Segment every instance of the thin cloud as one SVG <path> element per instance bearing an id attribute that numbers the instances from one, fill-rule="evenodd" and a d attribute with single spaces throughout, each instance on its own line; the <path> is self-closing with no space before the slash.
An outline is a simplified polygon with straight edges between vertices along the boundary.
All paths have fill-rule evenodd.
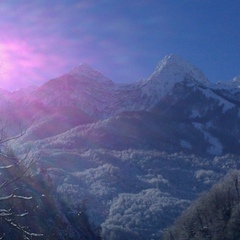
<path id="1" fill-rule="evenodd" d="M 100 1 L 94 0 L 64 0 L 52 1 L 46 0 L 36 1 L 18 0 L 18 1 L 0 1 L 0 26 L 1 30 L 0 41 L 0 61 L 5 67 L 5 73 L 0 76 L 0 87 L 4 83 L 7 88 L 11 86 L 19 87 L 30 84 L 40 84 L 51 78 L 62 74 L 82 62 L 86 62 L 107 76 L 116 81 L 133 81 L 150 74 L 156 63 L 166 54 L 174 52 L 191 61 L 197 59 L 196 56 L 202 56 L 198 61 L 192 63 L 198 66 L 205 66 L 212 73 L 210 67 L 211 63 L 221 64 L 219 56 L 214 62 L 214 56 L 219 53 L 219 45 L 226 52 L 230 51 L 235 57 L 228 55 L 233 59 L 239 57 L 237 41 L 240 37 L 236 29 L 229 23 L 239 24 L 239 18 L 234 9 L 235 0 L 231 6 L 225 1 L 229 5 L 211 3 L 212 9 L 207 8 L 211 4 L 206 1 L 168 1 L 150 0 L 128 1 L 124 0 L 118 1 L 104 0 Z M 213 22 L 211 15 L 207 11 L 211 12 L 214 6 L 220 6 L 221 10 L 215 12 Z M 221 12 L 226 10 L 228 14 L 223 21 L 218 21 Z M 204 65 L 207 54 L 209 61 Z M 233 34 L 235 38 L 228 38 Z"/>

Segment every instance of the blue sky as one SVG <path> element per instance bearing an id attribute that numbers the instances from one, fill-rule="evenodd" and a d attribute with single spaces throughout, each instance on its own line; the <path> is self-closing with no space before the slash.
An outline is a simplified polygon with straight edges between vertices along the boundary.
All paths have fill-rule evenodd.
<path id="1" fill-rule="evenodd" d="M 81 63 L 87 63 L 114 81 L 119 82 L 132 82 L 149 76 L 157 64 L 165 55 L 173 53 L 178 55 L 201 69 L 211 81 L 228 80 L 240 74 L 240 0 L 141 0 L 135 1 L 119 0 L 11 0 L 0 2 L 0 55 L 1 68 L 0 73 L 0 87 L 13 90 L 20 87 L 31 85 L 39 85 L 50 79 L 61 75 Z"/>

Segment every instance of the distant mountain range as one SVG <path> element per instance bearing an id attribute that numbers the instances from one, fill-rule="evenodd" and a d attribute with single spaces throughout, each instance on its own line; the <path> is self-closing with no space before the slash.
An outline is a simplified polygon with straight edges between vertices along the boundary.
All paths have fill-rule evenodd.
<path id="1" fill-rule="evenodd" d="M 50 80 L 41 86 L 9 92 L 0 90 L 0 104 L 2 115 L 2 123 L 9 123 L 9 132 L 13 135 L 24 129 L 26 134 L 11 142 L 15 152 L 20 155 L 30 148 L 32 154 L 41 156 L 34 173 L 40 175 L 39 169 L 45 168 L 54 183 L 56 194 L 61 194 L 74 209 L 76 202 L 87 199 L 90 219 L 97 225 L 101 225 L 103 230 L 103 238 L 108 240 L 117 239 L 159 239 L 161 232 L 199 192 L 206 189 L 230 168 L 236 166 L 236 159 L 232 156 L 240 154 L 240 81 L 239 76 L 226 83 L 210 83 L 199 69 L 175 55 L 168 55 L 158 65 L 149 78 L 130 84 L 116 84 L 86 64 L 82 64 L 60 77 Z M 166 221 L 160 220 L 166 217 Z"/>
<path id="2" fill-rule="evenodd" d="M 24 140 L 37 140 L 51 137 L 64 132 L 69 136 L 68 130 L 78 127 L 72 131 L 88 132 L 87 136 L 81 135 L 99 147 L 123 149 L 127 146 L 132 148 L 157 149 L 169 152 L 177 152 L 181 151 L 189 153 L 220 155 L 228 153 L 240 154 L 239 120 L 240 92 L 240 81 L 236 77 L 232 82 L 219 84 L 210 83 L 200 70 L 175 55 L 168 55 L 161 61 L 154 72 L 148 79 L 130 84 L 116 84 L 86 64 L 82 64 L 60 77 L 49 81 L 37 88 L 21 89 L 12 93 L 3 92 L 0 101 L 2 111 L 11 111 L 10 116 L 6 113 L 13 123 L 17 118 L 24 125 L 34 122 L 28 130 Z M 113 136 L 116 141 L 112 141 Z M 88 133 L 91 128 L 91 134 Z"/>

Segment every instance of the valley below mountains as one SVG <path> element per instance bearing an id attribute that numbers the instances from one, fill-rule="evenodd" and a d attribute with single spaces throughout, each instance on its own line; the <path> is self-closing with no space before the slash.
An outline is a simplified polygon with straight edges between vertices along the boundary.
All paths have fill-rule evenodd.
<path id="1" fill-rule="evenodd" d="M 164 229 L 172 224 L 174 220 L 202 192 L 207 190 L 232 168 L 239 168 L 240 140 L 240 81 L 239 76 L 228 82 L 211 83 L 199 69 L 177 56 L 168 54 L 157 66 L 155 70 L 148 78 L 134 83 L 124 84 L 115 83 L 86 64 L 81 64 L 64 75 L 48 81 L 40 87 L 31 87 L 11 92 L 0 90 L 1 124 L 8 124 L 8 134 L 13 137 L 24 131 L 24 134 L 9 142 L 14 154 L 20 158 L 28 152 L 31 157 L 39 159 L 28 174 L 37 179 L 41 179 L 49 190 L 48 194 L 57 202 L 61 199 L 61 204 L 67 207 L 68 212 L 76 214 L 78 206 L 83 205 L 93 230 L 99 233 L 104 240 L 120 240 L 124 239 L 155 240 L 160 239 Z M 58 239 L 79 239 L 78 228 L 75 227 L 75 218 L 71 218 L 64 212 L 63 208 L 59 208 L 66 225 L 75 231 L 63 232 L 59 226 Z M 94 239 L 92 235 L 85 234 L 83 239 Z"/>

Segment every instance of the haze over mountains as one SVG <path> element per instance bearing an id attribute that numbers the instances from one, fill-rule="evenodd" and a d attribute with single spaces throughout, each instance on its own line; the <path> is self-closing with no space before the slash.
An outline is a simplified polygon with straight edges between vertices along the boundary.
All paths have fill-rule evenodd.
<path id="1" fill-rule="evenodd" d="M 227 83 L 210 83 L 199 69 L 175 55 L 168 55 L 157 65 L 156 69 L 149 78 L 130 84 L 116 84 L 86 64 L 82 64 L 63 75 L 47 82 L 40 87 L 23 89 L 13 92 L 1 91 L 0 102 L 3 122 L 9 121 L 11 134 L 17 134 L 20 128 L 26 128 L 26 134 L 11 142 L 16 154 L 21 155 L 29 148 L 32 155 L 41 156 L 33 174 L 40 176 L 40 169 L 44 168 L 53 185 L 54 194 L 59 195 L 73 208 L 86 199 L 89 218 L 94 225 L 102 227 L 103 239 L 159 239 L 163 228 L 168 226 L 179 213 L 202 191 L 207 189 L 225 173 L 228 168 L 234 167 L 238 164 L 234 156 L 240 153 L 240 99 L 239 76 Z"/>
<path id="2" fill-rule="evenodd" d="M 37 88 L 22 89 L 11 93 L 3 93 L 1 103 L 3 110 L 12 108 L 11 114 L 13 119 L 19 119 L 26 124 L 34 120 L 34 123 L 28 130 L 23 140 L 37 140 L 54 136 L 78 126 L 74 131 L 91 131 L 82 139 L 87 139 L 95 145 L 106 148 L 114 148 L 123 149 L 127 146 L 131 148 L 144 148 L 164 150 L 172 152 L 180 151 L 196 153 L 203 155 L 208 154 L 219 155 L 227 153 L 239 153 L 239 103 L 239 82 L 236 77 L 231 83 L 216 84 L 210 83 L 200 70 L 175 55 L 169 55 L 163 59 L 149 78 L 136 83 L 119 85 L 114 83 L 100 73 L 94 70 L 86 64 L 82 64 L 60 77 L 49 81 Z M 116 142 L 109 140 L 114 136 Z M 83 145 L 87 142 L 83 141 Z"/>

